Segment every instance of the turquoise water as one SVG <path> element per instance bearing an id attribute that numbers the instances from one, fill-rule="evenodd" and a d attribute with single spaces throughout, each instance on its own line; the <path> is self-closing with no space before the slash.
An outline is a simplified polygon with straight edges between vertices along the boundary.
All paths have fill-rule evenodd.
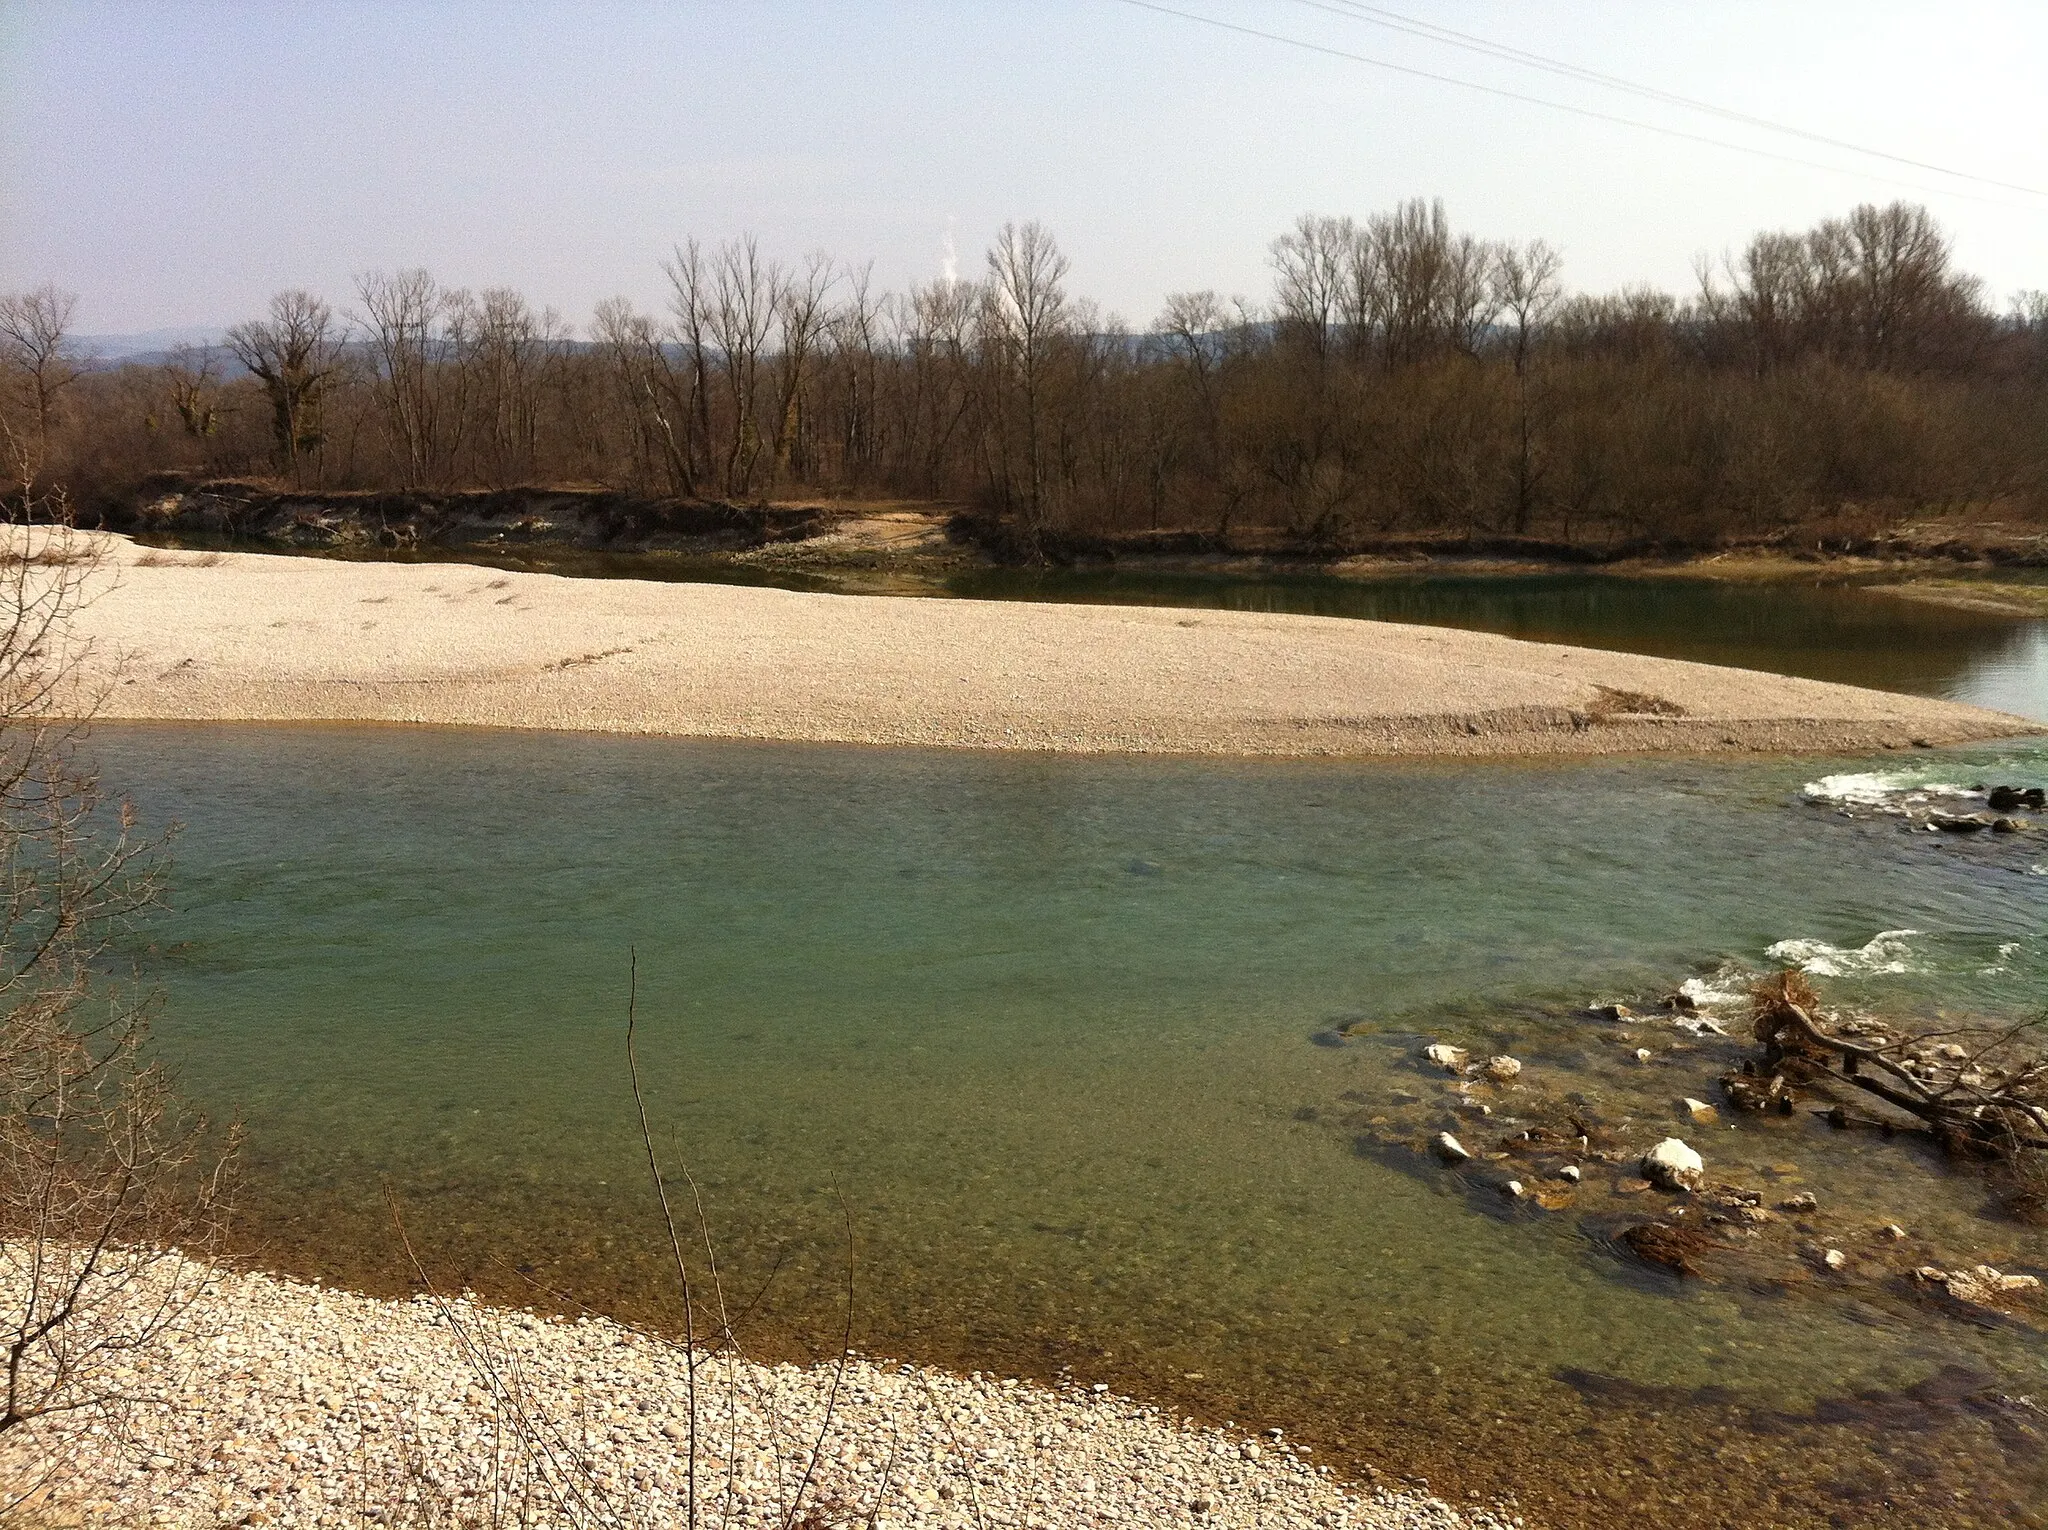
<path id="1" fill-rule="evenodd" d="M 1443 1176 L 1365 1150 L 1342 1104 L 1402 1080 L 1412 1048 L 1440 1033 L 1561 1068 L 1575 1042 L 1571 1005 L 1763 964 L 1774 942 L 1805 938 L 1851 954 L 1900 929 L 1898 961 L 1842 955 L 1830 996 L 1893 1011 L 2027 1015 L 2048 995 L 2048 843 L 1906 834 L 1804 804 L 1803 783 L 1849 769 L 2048 782 L 2041 746 L 1863 761 L 1613 761 L 1465 766 L 1075 759 L 402 729 L 106 725 L 93 749 L 153 818 L 181 821 L 172 910 L 150 934 L 170 1000 L 163 1041 L 201 1102 L 250 1126 L 249 1236 L 271 1259 L 385 1289 L 403 1285 L 384 1188 L 437 1272 L 495 1294 L 674 1320 L 635 1136 L 622 1047 L 629 949 L 638 948 L 643 1067 L 660 1140 L 698 1176 L 728 1280 L 765 1352 L 828 1339 L 850 1221 L 862 1348 L 1015 1374 L 1103 1379 L 1206 1415 L 1282 1425 L 1341 1465 L 1427 1474 L 1438 1489 L 1517 1492 L 1537 1522 L 1658 1525 L 2039 1522 L 2048 1482 L 2027 1426 L 1956 1401 L 1945 1366 L 2016 1395 L 2048 1393 L 2048 1344 L 2024 1328 L 1972 1326 L 1888 1301 L 1762 1294 L 1737 1278 L 1681 1288 L 1621 1262 L 1573 1221 L 1503 1218 Z M 1839 1188 L 2017 1269 L 2048 1265 L 2048 1240 L 1983 1215 L 1983 1196 L 1897 1144 L 1870 1145 Z M 1742 1123 L 1794 1159 L 1822 1151 L 1819 1126 Z M 1387 1045 L 1326 1045 L 1336 1025 L 1360 1026 Z"/>

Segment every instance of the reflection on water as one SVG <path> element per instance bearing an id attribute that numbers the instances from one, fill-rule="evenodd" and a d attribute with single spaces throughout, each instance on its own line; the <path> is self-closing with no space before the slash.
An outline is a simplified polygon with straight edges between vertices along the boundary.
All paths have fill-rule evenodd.
<path id="1" fill-rule="evenodd" d="M 768 1348 L 830 1327 L 842 1201 L 855 1226 L 862 1346 L 964 1366 L 1105 1380 L 1214 1415 L 1281 1424 L 1339 1461 L 1428 1474 L 1437 1485 L 1519 1493 L 1534 1522 L 1608 1524 L 2035 1523 L 2048 1493 L 2037 1436 L 1969 1399 L 2048 1392 L 2048 1347 L 2037 1336 L 1720 1283 L 1677 1289 L 1626 1268 L 1566 1221 L 1504 1224 L 1445 1183 L 1395 1169 L 1331 1128 L 1332 1108 L 1412 1048 L 1313 1045 L 1336 1022 L 1419 1039 L 1437 1016 L 1498 1014 L 1504 1046 L 1532 1000 L 1630 991 L 1797 937 L 1855 951 L 1881 930 L 1918 930 L 1911 970 L 1848 979 L 1842 995 L 1895 1007 L 2021 1013 L 2048 990 L 2048 882 L 1997 848 L 1849 823 L 1797 800 L 1803 782 L 1857 763 L 1636 762 L 1438 767 L 1056 759 L 395 729 L 113 726 L 97 735 L 105 770 L 157 814 L 183 820 L 174 912 L 155 933 L 171 987 L 167 1041 L 194 1093 L 249 1120 L 253 1213 L 267 1249 L 291 1265 L 390 1288 L 400 1280 L 380 1191 L 397 1187 L 429 1259 L 489 1292 L 532 1297 L 527 1280 L 627 1315 L 674 1317 L 639 1169 L 621 1052 L 627 946 L 640 949 L 644 1060 L 660 1132 L 690 1158 L 710 1202 L 728 1276 Z M 1959 770 L 2048 781 L 2037 749 Z M 1901 1196 L 1925 1195 L 1927 1169 L 1900 1157 Z"/>
<path id="2" fill-rule="evenodd" d="M 1204 606 L 1336 616 L 1478 629 L 1533 640 L 1637 652 L 1949 698 L 2048 720 L 2048 621 L 1949 607 L 1877 593 L 1837 580 L 1738 581 L 1672 577 L 1635 578 L 1598 574 L 1422 576 L 1365 580 L 1306 575 L 1270 579 L 1233 575 L 1176 575 L 1070 570 L 988 570 L 954 576 L 947 592 L 980 597 Z"/>

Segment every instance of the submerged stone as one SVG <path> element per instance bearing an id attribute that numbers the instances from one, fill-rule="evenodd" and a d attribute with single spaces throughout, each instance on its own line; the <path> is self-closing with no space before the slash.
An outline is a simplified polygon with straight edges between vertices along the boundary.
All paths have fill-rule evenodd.
<path id="1" fill-rule="evenodd" d="M 2041 1281 L 2032 1275 L 2008 1275 L 1991 1266 L 1981 1264 L 1970 1270 L 1943 1271 L 1937 1267 L 1925 1266 L 1915 1271 L 1916 1279 L 1941 1286 L 1952 1299 L 1971 1305 L 1995 1308 L 2006 1298 L 2040 1289 Z"/>
<path id="2" fill-rule="evenodd" d="M 1440 1132 L 1433 1140 L 1432 1147 L 1437 1156 L 1445 1162 L 1453 1164 L 1470 1161 L 1472 1155 L 1455 1136 L 1447 1132 Z"/>
<path id="3" fill-rule="evenodd" d="M 1641 1162 L 1641 1175 L 1659 1188 L 1674 1192 L 1689 1192 L 1698 1189 L 1703 1181 L 1704 1165 L 1701 1155 L 1680 1139 L 1667 1138 L 1645 1154 Z"/>
<path id="4" fill-rule="evenodd" d="M 1451 1073 L 1462 1073 L 1469 1062 L 1469 1053 L 1464 1049 L 1441 1043 L 1432 1043 L 1424 1049 L 1424 1056 L 1431 1063 Z"/>

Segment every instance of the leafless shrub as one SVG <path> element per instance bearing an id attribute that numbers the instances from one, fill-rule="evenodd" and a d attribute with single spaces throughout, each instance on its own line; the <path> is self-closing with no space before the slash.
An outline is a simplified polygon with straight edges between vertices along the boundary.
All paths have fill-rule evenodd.
<path id="1" fill-rule="evenodd" d="M 0 1294 L 0 1440 L 34 1429 L 37 1421 L 86 1409 L 116 1415 L 129 1400 L 112 1378 L 117 1367 L 179 1323 L 199 1293 L 224 1214 L 224 1173 L 235 1137 L 211 1138 L 205 1122 L 185 1111 L 147 1045 L 157 995 L 138 981 L 116 981 L 121 940 L 159 895 L 162 844 L 139 834 L 132 808 L 112 800 L 81 756 L 79 715 L 94 699 L 75 683 L 85 650 L 70 626 L 96 568 L 89 540 L 61 523 L 62 502 L 24 488 L 0 581 Z M 16 1496 L 33 1496 L 33 1479 Z"/>

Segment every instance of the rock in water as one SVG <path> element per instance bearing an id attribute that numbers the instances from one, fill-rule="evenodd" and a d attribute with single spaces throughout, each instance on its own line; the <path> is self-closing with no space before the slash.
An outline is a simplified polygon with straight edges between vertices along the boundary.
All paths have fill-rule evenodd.
<path id="1" fill-rule="evenodd" d="M 1703 1273 L 1698 1262 L 1701 1256 L 1715 1251 L 1719 1246 L 1712 1238 L 1695 1230 L 1652 1221 L 1627 1228 L 1619 1236 L 1619 1241 L 1644 1262 L 1664 1268 L 1682 1276 L 1700 1277 Z"/>
<path id="2" fill-rule="evenodd" d="M 1971 1270 L 1943 1271 L 1933 1267 L 1923 1267 L 1915 1272 L 1918 1279 L 1943 1285 L 1948 1295 L 1959 1302 L 1982 1307 L 1996 1308 L 2002 1300 L 2021 1293 L 2038 1290 L 2042 1284 L 2038 1278 L 2030 1275 L 2008 1275 L 1988 1265 L 1980 1265 Z"/>
<path id="3" fill-rule="evenodd" d="M 1523 1064 L 1513 1056 L 1504 1055 L 1491 1058 L 1484 1066 L 1484 1071 L 1487 1077 L 1497 1082 L 1508 1082 L 1517 1077 L 1523 1070 Z"/>
<path id="4" fill-rule="evenodd" d="M 1645 1154 L 1641 1162 L 1641 1174 L 1653 1184 L 1668 1191 L 1685 1192 L 1697 1190 L 1703 1181 L 1704 1165 L 1700 1155 L 1680 1139 L 1667 1138 Z"/>
<path id="5" fill-rule="evenodd" d="M 1929 814 L 1927 822 L 1937 830 L 1952 833 L 1975 833 L 1992 827 L 1994 820 L 1982 814 L 1957 815 L 1935 812 Z"/>
<path id="6" fill-rule="evenodd" d="M 1717 1120 L 1717 1112 L 1711 1104 L 1692 1097 L 1686 1097 L 1681 1102 L 1681 1107 L 1695 1124 L 1708 1124 Z"/>
<path id="7" fill-rule="evenodd" d="M 1719 1081 L 1732 1102 L 1740 1109 L 1760 1112 L 1773 1109 L 1782 1114 L 1789 1114 L 1796 1096 L 1781 1075 L 1773 1074 L 1767 1077 L 1738 1072 L 1725 1075 Z"/>
<path id="8" fill-rule="evenodd" d="M 1434 1151 L 1440 1159 L 1449 1164 L 1468 1162 L 1472 1156 L 1456 1137 L 1447 1132 L 1441 1132 L 1435 1138 L 1432 1145 Z"/>
<path id="9" fill-rule="evenodd" d="M 1469 1062 L 1469 1053 L 1464 1049 L 1440 1043 L 1434 1043 L 1425 1048 L 1424 1055 L 1429 1062 L 1454 1074 L 1463 1072 Z"/>

